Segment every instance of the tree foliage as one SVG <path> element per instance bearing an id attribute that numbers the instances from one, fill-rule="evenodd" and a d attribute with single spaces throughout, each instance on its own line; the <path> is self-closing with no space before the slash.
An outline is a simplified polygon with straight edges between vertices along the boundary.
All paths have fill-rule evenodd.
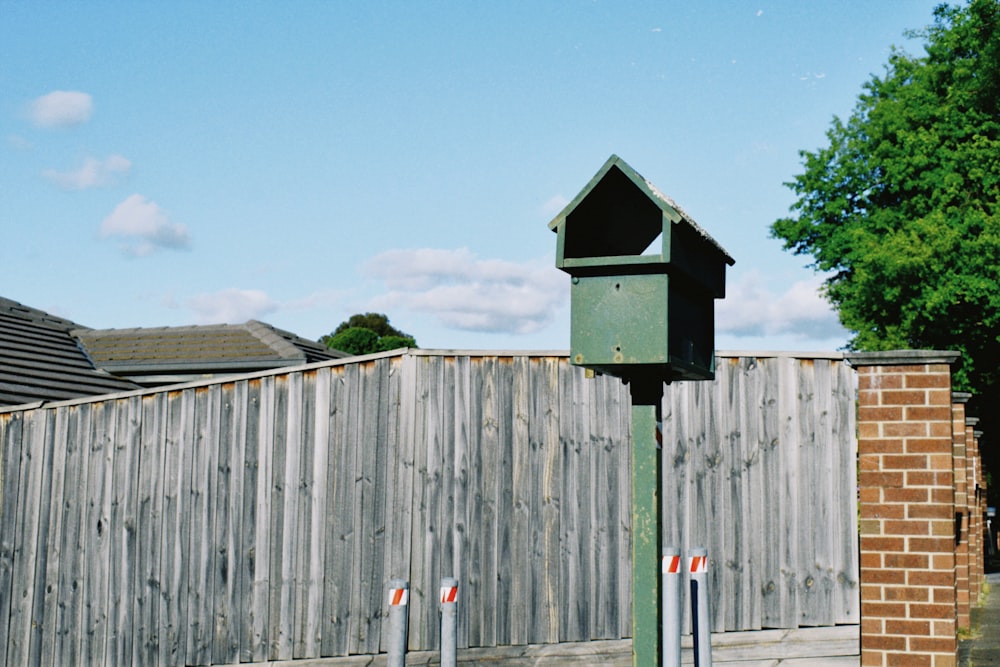
<path id="1" fill-rule="evenodd" d="M 417 344 L 413 337 L 391 326 L 386 315 L 378 313 L 353 314 L 349 319 L 343 322 L 330 334 L 321 338 L 320 342 L 327 347 L 356 355 L 387 351 L 405 347 L 416 348 Z"/>
<path id="2" fill-rule="evenodd" d="M 794 253 L 813 256 L 815 269 L 830 273 L 824 292 L 853 336 L 848 344 L 858 350 L 917 349 L 961 350 L 964 361 L 956 373 L 957 387 L 985 395 L 997 392 L 1000 363 L 1000 1 L 973 0 L 965 7 L 938 6 L 933 24 L 913 35 L 924 39 L 925 55 L 918 57 L 893 49 L 883 75 L 871 77 L 846 123 L 836 117 L 826 135 L 830 144 L 813 152 L 801 151 L 804 171 L 788 184 L 798 197 L 788 217 L 774 222 L 770 231 Z"/>

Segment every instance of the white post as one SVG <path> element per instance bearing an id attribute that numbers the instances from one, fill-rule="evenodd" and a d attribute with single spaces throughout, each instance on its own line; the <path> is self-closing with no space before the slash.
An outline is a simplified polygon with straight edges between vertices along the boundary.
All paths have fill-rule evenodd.
<path id="1" fill-rule="evenodd" d="M 441 667 L 457 667 L 457 626 L 458 580 L 450 577 L 444 577 L 441 582 L 440 596 L 441 612 Z"/>
<path id="2" fill-rule="evenodd" d="M 408 604 L 409 590 L 407 580 L 393 579 L 389 583 L 389 630 L 387 646 L 387 667 L 405 667 L 405 658 L 407 643 Z"/>
<path id="3" fill-rule="evenodd" d="M 683 577 L 683 570 L 681 564 L 681 553 L 679 549 L 672 547 L 664 547 L 663 551 L 661 572 L 662 584 L 662 667 L 681 667 L 681 627 L 682 621 L 681 588 Z"/>
<path id="4" fill-rule="evenodd" d="M 711 650 L 711 621 L 707 569 L 707 550 L 703 548 L 694 548 L 688 551 L 691 594 L 691 605 L 695 655 L 694 656 L 696 667 L 711 667 L 712 663 Z"/>

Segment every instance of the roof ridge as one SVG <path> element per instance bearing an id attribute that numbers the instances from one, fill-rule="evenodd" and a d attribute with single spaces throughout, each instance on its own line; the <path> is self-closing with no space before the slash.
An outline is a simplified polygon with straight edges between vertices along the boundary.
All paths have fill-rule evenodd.
<path id="1" fill-rule="evenodd" d="M 252 318 L 240 326 L 278 353 L 282 358 L 300 360 L 304 361 L 306 357 L 305 353 L 287 338 L 283 334 L 299 338 L 290 332 L 285 332 L 271 325 Z"/>
<path id="2" fill-rule="evenodd" d="M 0 297 L 0 313 L 5 313 L 18 319 L 30 321 L 34 323 L 65 332 L 71 329 L 87 329 L 89 328 L 72 321 L 33 307 L 25 305 L 14 300 L 4 297 Z"/>
<path id="3" fill-rule="evenodd" d="M 200 324 L 171 326 L 141 327 L 113 328 L 95 329 L 83 327 L 81 329 L 92 336 L 116 335 L 138 333 L 163 332 L 168 331 L 173 332 L 196 331 L 219 330 L 238 328 L 243 328 L 243 324 L 212 323 L 214 324 Z"/>

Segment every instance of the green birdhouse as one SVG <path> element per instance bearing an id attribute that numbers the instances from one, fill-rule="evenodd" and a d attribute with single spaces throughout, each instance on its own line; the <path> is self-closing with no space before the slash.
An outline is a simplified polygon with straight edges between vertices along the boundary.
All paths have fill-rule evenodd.
<path id="1" fill-rule="evenodd" d="M 557 233 L 556 267 L 571 275 L 571 363 L 628 380 L 711 380 L 714 376 L 714 300 L 725 296 L 725 269 L 735 261 L 699 226 L 679 206 L 614 154 L 575 198 L 560 213 L 548 226 Z"/>

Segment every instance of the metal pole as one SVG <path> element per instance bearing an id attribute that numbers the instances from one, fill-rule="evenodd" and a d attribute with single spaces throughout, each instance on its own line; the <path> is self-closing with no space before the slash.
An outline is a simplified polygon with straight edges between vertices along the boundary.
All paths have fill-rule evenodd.
<path id="1" fill-rule="evenodd" d="M 663 381 L 659 379 L 631 380 L 633 442 L 631 463 L 632 471 L 632 531 L 633 667 L 647 667 L 659 665 L 661 656 L 660 639 L 660 571 L 659 564 L 661 544 L 659 492 L 660 484 L 660 452 L 657 441 L 657 430 L 663 393 Z"/>
<path id="2" fill-rule="evenodd" d="M 409 591 L 408 581 L 400 579 L 391 579 L 389 583 L 389 632 L 387 644 L 387 667 L 405 667 L 405 656 L 407 644 L 408 602 Z"/>
<path id="3" fill-rule="evenodd" d="M 707 550 L 703 548 L 694 548 L 689 550 L 689 569 L 691 580 L 691 589 L 692 599 L 691 603 L 692 619 L 695 649 L 695 666 L 700 667 L 711 667 L 712 663 L 711 652 L 711 615 L 707 569 Z"/>
<path id="4" fill-rule="evenodd" d="M 681 588 L 682 580 L 681 553 L 679 549 L 672 547 L 664 547 L 663 552 L 661 572 L 663 593 L 662 598 L 662 615 L 663 619 L 662 638 L 663 651 L 662 667 L 681 667 L 681 631 L 682 619 Z"/>
<path id="5" fill-rule="evenodd" d="M 457 667 L 457 624 L 458 580 L 450 577 L 442 578 L 440 592 L 441 614 L 441 667 Z"/>

